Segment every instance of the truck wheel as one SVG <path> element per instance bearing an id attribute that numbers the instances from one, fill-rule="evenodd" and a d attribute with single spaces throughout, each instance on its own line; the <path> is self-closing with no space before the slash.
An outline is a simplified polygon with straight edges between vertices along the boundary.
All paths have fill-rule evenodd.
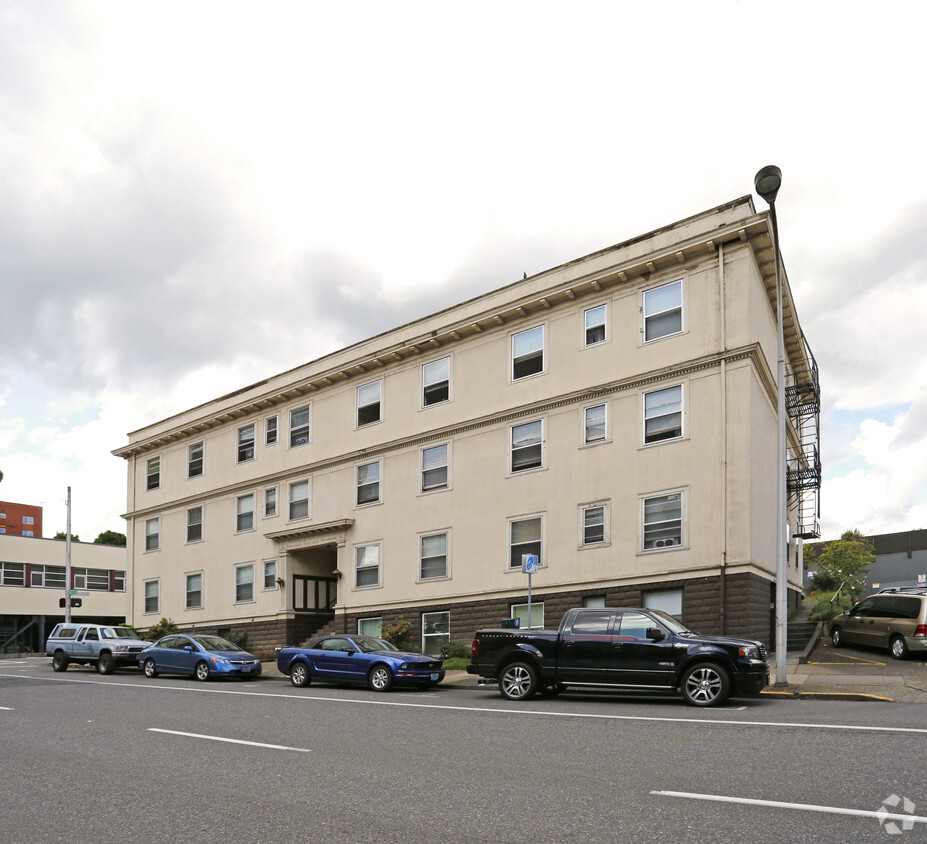
<path id="1" fill-rule="evenodd" d="M 506 667 L 499 679 L 499 688 L 502 695 L 510 700 L 524 700 L 533 697 L 538 690 L 537 672 L 532 666 L 521 662 L 515 662 Z"/>
<path id="2" fill-rule="evenodd" d="M 194 675 L 197 680 L 202 681 L 208 680 L 210 675 L 210 670 L 208 665 L 205 661 L 201 661 L 196 664 Z"/>
<path id="3" fill-rule="evenodd" d="M 384 665 L 376 665 L 370 672 L 368 676 L 368 684 L 372 690 L 382 692 L 389 691 L 393 685 L 393 677 L 392 673 L 388 667 Z"/>
<path id="4" fill-rule="evenodd" d="M 111 653 L 101 653 L 96 664 L 97 672 L 102 675 L 108 675 L 113 673 L 115 669 L 115 660 Z"/>
<path id="5" fill-rule="evenodd" d="M 69 663 L 69 658 L 65 651 L 59 650 L 54 652 L 52 663 L 53 670 L 57 672 L 63 672 L 67 670 Z"/>
<path id="6" fill-rule="evenodd" d="M 311 673 L 307 664 L 303 662 L 297 662 L 291 667 L 290 679 L 293 686 L 298 687 L 305 687 L 311 685 Z"/>
<path id="7" fill-rule="evenodd" d="M 717 705 L 727 699 L 730 691 L 730 680 L 727 672 L 718 665 L 711 663 L 700 663 L 690 668 L 683 674 L 681 686 L 682 693 L 687 703 L 696 706 L 707 707 Z"/>
<path id="8" fill-rule="evenodd" d="M 158 676 L 158 672 L 155 661 L 151 658 L 149 658 L 144 661 L 143 670 L 146 677 L 151 678 L 155 678 Z"/>

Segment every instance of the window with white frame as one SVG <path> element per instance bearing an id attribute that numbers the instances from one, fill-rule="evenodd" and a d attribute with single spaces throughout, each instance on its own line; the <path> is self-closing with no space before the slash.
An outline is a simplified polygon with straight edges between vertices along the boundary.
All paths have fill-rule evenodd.
<path id="1" fill-rule="evenodd" d="M 145 550 L 150 551 L 159 550 L 160 526 L 160 517 L 146 520 L 145 527 Z"/>
<path id="2" fill-rule="evenodd" d="M 255 430 L 255 423 L 240 427 L 237 429 L 237 463 L 249 461 L 254 458 Z"/>
<path id="3" fill-rule="evenodd" d="M 429 655 L 437 656 L 441 654 L 442 647 L 450 642 L 450 613 L 447 611 L 422 613 L 422 652 Z"/>
<path id="4" fill-rule="evenodd" d="M 521 568 L 523 555 L 532 554 L 538 556 L 539 564 L 543 565 L 544 561 L 542 555 L 542 518 L 538 516 L 524 519 L 512 520 L 510 524 L 510 560 L 509 565 L 510 569 Z"/>
<path id="5" fill-rule="evenodd" d="M 542 466 L 542 421 L 539 420 L 511 427 L 511 472 L 517 472 Z"/>
<path id="6" fill-rule="evenodd" d="M 425 407 L 444 402 L 449 400 L 450 357 L 446 357 L 423 365 L 422 370 L 423 397 L 422 402 Z"/>
<path id="7" fill-rule="evenodd" d="M 523 332 L 517 333 L 512 336 L 512 379 L 516 380 L 540 373 L 544 371 L 544 326 L 542 325 Z"/>
<path id="8" fill-rule="evenodd" d="M 159 588 L 160 584 L 158 579 L 145 581 L 144 586 L 144 612 L 147 614 L 160 612 L 159 599 Z"/>
<path id="9" fill-rule="evenodd" d="M 159 488 L 160 484 L 160 457 L 154 457 L 147 460 L 146 469 L 146 489 L 149 491 Z"/>
<path id="10" fill-rule="evenodd" d="M 34 525 L 35 521 L 33 516 L 23 515 L 22 518 L 22 525 Z"/>
<path id="11" fill-rule="evenodd" d="M 382 617 L 358 619 L 358 634 L 371 636 L 380 637 L 382 633 Z"/>
<path id="12" fill-rule="evenodd" d="M 253 564 L 236 566 L 235 579 L 235 602 L 248 602 L 254 600 L 254 568 Z"/>
<path id="13" fill-rule="evenodd" d="M 584 413 L 584 443 L 589 444 L 599 442 L 606 440 L 607 428 L 607 412 L 605 403 L 585 408 Z"/>
<path id="14" fill-rule="evenodd" d="M 678 619 L 682 618 L 683 596 L 683 588 L 658 590 L 643 593 L 643 606 L 649 609 L 662 611 Z"/>
<path id="15" fill-rule="evenodd" d="M 588 596 L 584 598 L 583 604 L 584 608 L 604 608 L 606 605 L 606 595 L 596 595 L 594 596 Z"/>
<path id="16" fill-rule="evenodd" d="M 644 443 L 652 443 L 682 437 L 683 413 L 683 401 L 682 386 L 679 385 L 644 394 Z"/>
<path id="17" fill-rule="evenodd" d="M 264 517 L 272 517 L 277 515 L 277 487 L 266 488 L 264 494 Z"/>
<path id="18" fill-rule="evenodd" d="M 117 570 L 112 572 L 113 591 L 125 591 L 125 571 Z"/>
<path id="19" fill-rule="evenodd" d="M 443 578 L 448 576 L 448 533 L 439 533 L 420 537 L 420 579 Z"/>
<path id="20" fill-rule="evenodd" d="M 603 503 L 582 508 L 583 520 L 583 529 L 582 544 L 585 546 L 604 543 L 606 539 L 606 514 L 607 508 Z"/>
<path id="21" fill-rule="evenodd" d="M 584 341 L 584 345 L 587 347 L 606 341 L 606 306 L 605 304 L 585 310 L 584 315 L 585 330 Z"/>
<path id="22" fill-rule="evenodd" d="M 5 526 L 0 526 L 0 534 L 6 534 L 7 532 L 7 530 Z"/>
<path id="23" fill-rule="evenodd" d="M 186 575 L 185 604 L 185 609 L 191 609 L 202 608 L 203 604 L 203 575 L 201 572 Z"/>
<path id="24" fill-rule="evenodd" d="M 447 444 L 422 449 L 422 492 L 448 488 L 448 471 L 449 465 Z"/>
<path id="25" fill-rule="evenodd" d="M 367 384 L 357 387 L 357 428 L 380 421 L 381 417 L 381 379 Z"/>
<path id="26" fill-rule="evenodd" d="M 199 441 L 188 446 L 188 478 L 192 478 L 203 474 L 204 460 L 204 441 Z"/>
<path id="27" fill-rule="evenodd" d="M 539 629 L 544 627 L 544 602 L 532 602 L 530 610 L 530 619 L 528 612 L 528 604 L 519 604 L 511 606 L 511 618 L 517 618 L 519 621 L 519 629 Z"/>
<path id="28" fill-rule="evenodd" d="M 238 496 L 236 502 L 236 531 L 245 531 L 253 529 L 254 525 L 254 493 Z"/>
<path id="29" fill-rule="evenodd" d="M 355 547 L 355 556 L 356 584 L 358 588 L 380 585 L 380 545 L 376 543 Z"/>
<path id="30" fill-rule="evenodd" d="M 0 585 L 9 586 L 25 586 L 25 563 L 0 562 Z"/>
<path id="31" fill-rule="evenodd" d="M 380 501 L 380 461 L 370 463 L 357 466 L 356 501 L 357 505 L 375 503 Z"/>
<path id="32" fill-rule="evenodd" d="M 682 527 L 682 492 L 643 499 L 643 550 L 656 550 L 681 546 L 683 538 Z"/>
<path id="33" fill-rule="evenodd" d="M 303 480 L 289 484 L 289 519 L 294 520 L 308 517 L 309 513 L 309 480 Z"/>
<path id="34" fill-rule="evenodd" d="M 187 509 L 187 542 L 194 542 L 202 540 L 203 536 L 203 506 L 199 506 Z"/>
<path id="35" fill-rule="evenodd" d="M 276 579 L 277 573 L 276 564 L 276 560 L 269 560 L 263 562 L 263 586 L 264 590 L 276 588 Z"/>
<path id="36" fill-rule="evenodd" d="M 643 296 L 644 336 L 645 342 L 680 333 L 683 328 L 683 296 L 682 281 L 678 280 L 644 292 Z"/>
<path id="37" fill-rule="evenodd" d="M 268 446 L 276 444 L 278 440 L 278 416 L 274 415 L 265 419 L 265 446 Z"/>
<path id="38" fill-rule="evenodd" d="M 38 565 L 33 564 L 30 573 L 30 585 L 33 587 L 56 588 L 64 589 L 66 582 L 66 571 L 64 566 Z"/>
<path id="39" fill-rule="evenodd" d="M 310 438 L 310 405 L 306 405 L 301 407 L 290 410 L 289 418 L 290 420 L 290 430 L 289 439 L 291 447 L 301 446 L 308 443 Z"/>
<path id="40" fill-rule="evenodd" d="M 33 537 L 35 532 L 31 530 L 27 530 L 23 529 L 22 532 L 22 536 L 27 537 Z"/>

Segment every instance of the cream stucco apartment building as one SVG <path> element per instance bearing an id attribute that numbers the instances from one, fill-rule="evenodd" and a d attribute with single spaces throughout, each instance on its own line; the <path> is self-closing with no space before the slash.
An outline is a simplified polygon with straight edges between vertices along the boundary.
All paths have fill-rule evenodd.
<path id="1" fill-rule="evenodd" d="M 662 606 L 701 631 L 744 634 L 768 640 L 775 565 L 777 428 L 775 274 L 769 217 L 746 197 L 471 299 L 131 433 L 127 445 L 114 451 L 128 466 L 127 534 L 130 622 L 142 629 L 167 616 L 184 628 L 221 633 L 246 628 L 255 652 L 301 641 L 318 628 L 377 633 L 380 624 L 406 618 L 424 650 L 435 652 L 446 640 L 468 641 L 475 629 L 518 616 L 524 626 L 555 625 L 568 607 L 588 605 Z M 785 281 L 784 311 L 790 393 L 799 407 L 789 424 L 789 587 L 793 601 L 801 588 L 801 538 L 814 535 L 820 468 L 809 410 L 817 393 L 817 374 Z M 541 569 L 532 576 L 532 613 L 528 618 L 523 554 L 538 554 Z"/>

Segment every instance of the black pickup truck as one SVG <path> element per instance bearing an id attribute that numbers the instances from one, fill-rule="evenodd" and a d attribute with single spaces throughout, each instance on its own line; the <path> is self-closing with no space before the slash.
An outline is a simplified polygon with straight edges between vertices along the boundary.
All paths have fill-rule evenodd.
<path id="1" fill-rule="evenodd" d="M 502 695 L 511 700 L 524 700 L 538 693 L 553 695 L 567 687 L 612 689 L 616 691 L 677 693 L 694 706 L 717 706 L 729 697 L 757 696 L 769 682 L 768 652 L 762 642 L 694 633 L 665 612 L 639 608 L 583 608 L 566 611 L 558 631 L 521 631 L 506 629 L 480 630 L 474 636 L 468 673 L 481 676 L 483 682 L 497 682 Z"/>

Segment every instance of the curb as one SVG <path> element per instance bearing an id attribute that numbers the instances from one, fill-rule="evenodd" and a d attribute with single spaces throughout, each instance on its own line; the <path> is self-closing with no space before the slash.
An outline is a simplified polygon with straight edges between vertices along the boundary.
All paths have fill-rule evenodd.
<path id="1" fill-rule="evenodd" d="M 827 691 L 816 692 L 793 690 L 774 691 L 770 690 L 763 690 L 760 695 L 797 699 L 834 700 L 870 702 L 894 702 L 893 698 L 863 693 L 847 693 Z"/>

